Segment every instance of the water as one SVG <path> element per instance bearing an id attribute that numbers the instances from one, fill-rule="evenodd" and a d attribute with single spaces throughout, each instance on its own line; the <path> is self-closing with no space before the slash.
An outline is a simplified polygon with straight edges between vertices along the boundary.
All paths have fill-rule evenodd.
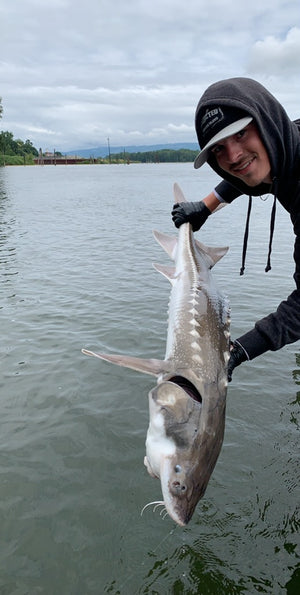
<path id="1" fill-rule="evenodd" d="M 187 528 L 182 529 L 148 509 L 141 518 L 140 511 L 147 502 L 161 498 L 160 483 L 150 478 L 143 464 L 144 444 L 148 423 L 147 393 L 156 380 L 81 355 L 81 348 L 160 358 L 164 356 L 169 285 L 151 266 L 151 262 L 168 262 L 167 257 L 151 236 L 152 228 L 174 233 L 170 215 L 173 182 L 178 181 L 189 199 L 200 199 L 212 188 L 214 177 L 208 168 L 196 173 L 191 164 L 63 166 L 0 168 L 0 280 L 1 368 L 0 391 L 1 422 L 0 443 L 0 595 L 178 594 L 299 593 L 298 515 L 299 492 L 298 451 L 300 358 L 298 343 L 238 367 L 228 391 L 225 439 L 221 454 L 205 495 Z M 245 197 L 210 218 L 201 232 L 201 239 L 209 245 L 230 245 L 230 252 L 214 269 L 218 284 L 230 298 L 232 310 L 232 337 L 247 331 L 255 320 L 270 312 L 293 289 L 292 234 L 288 216 L 280 207 L 277 216 L 271 273 L 264 273 L 268 244 L 269 219 L 272 200 L 255 199 L 245 277 L 239 277 L 242 241 L 247 202 Z"/>

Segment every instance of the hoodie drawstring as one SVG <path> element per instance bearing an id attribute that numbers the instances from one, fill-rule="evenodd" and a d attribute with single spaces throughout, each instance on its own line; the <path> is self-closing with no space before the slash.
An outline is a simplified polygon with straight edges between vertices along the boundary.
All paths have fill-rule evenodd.
<path id="1" fill-rule="evenodd" d="M 271 268 L 271 259 L 272 245 L 274 230 L 275 223 L 276 209 L 276 196 L 274 196 L 274 198 L 271 215 L 270 224 L 270 234 L 269 245 L 267 263 L 265 270 L 265 272 L 267 272 L 272 269 Z"/>
<path id="2" fill-rule="evenodd" d="M 249 196 L 248 208 L 245 228 L 243 244 L 242 261 L 242 265 L 240 269 L 240 275 L 243 275 L 245 270 L 245 264 L 247 248 L 248 241 L 249 231 L 250 216 L 252 207 L 252 196 Z M 265 272 L 271 271 L 271 257 L 273 237 L 275 224 L 276 210 L 276 196 L 275 194 L 271 213 L 270 226 L 270 231 L 268 252 L 267 263 L 265 268 Z"/>
<path id="3" fill-rule="evenodd" d="M 243 245 L 242 260 L 242 265 L 240 270 L 240 274 L 241 276 L 244 274 L 245 266 L 246 255 L 249 231 L 249 227 L 250 217 L 252 205 L 252 196 L 249 196 L 248 209 L 246 223 L 244 235 Z"/>

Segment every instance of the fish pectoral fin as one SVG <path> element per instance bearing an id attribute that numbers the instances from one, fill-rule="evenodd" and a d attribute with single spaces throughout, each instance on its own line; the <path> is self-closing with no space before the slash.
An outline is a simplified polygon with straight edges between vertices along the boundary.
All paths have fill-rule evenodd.
<path id="1" fill-rule="evenodd" d="M 203 252 L 208 256 L 211 268 L 226 254 L 229 248 L 227 247 L 208 247 L 202 243 L 198 240 L 195 240 L 195 244 L 202 254 Z"/>
<path id="2" fill-rule="evenodd" d="M 161 246 L 169 256 L 172 260 L 175 260 L 176 255 L 177 243 L 177 237 L 173 236 L 169 236 L 168 234 L 163 233 L 156 230 L 153 230 L 153 234 L 156 240 Z"/>
<path id="3" fill-rule="evenodd" d="M 146 359 L 130 356 L 115 354 L 110 354 L 96 353 L 85 349 L 81 349 L 82 353 L 86 355 L 93 356 L 103 360 L 114 364 L 132 369 L 136 371 L 156 376 L 160 374 L 165 372 L 169 372 L 170 367 L 167 362 L 163 360 L 151 359 Z"/>
<path id="4" fill-rule="evenodd" d="M 164 276 L 172 283 L 170 284 L 174 284 L 176 270 L 175 267 L 168 266 L 162 265 L 155 263 L 153 263 L 153 267 Z"/>

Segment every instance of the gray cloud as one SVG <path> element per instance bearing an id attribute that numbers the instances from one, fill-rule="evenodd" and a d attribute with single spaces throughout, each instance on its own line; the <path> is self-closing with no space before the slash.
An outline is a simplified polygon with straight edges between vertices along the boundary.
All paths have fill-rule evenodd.
<path id="1" fill-rule="evenodd" d="M 231 0 L 230 8 L 221 0 L 190 0 L 186 3 L 178 0 L 132 0 L 126 3 L 122 0 L 90 0 L 85 4 L 76 0 L 52 0 L 48 4 L 36 0 L 15 0 L 0 7 L 0 92 L 4 110 L 1 127 L 24 140 L 28 138 L 38 147 L 62 150 L 89 147 L 105 144 L 108 136 L 112 145 L 148 144 L 170 142 L 195 141 L 193 123 L 195 106 L 206 86 L 218 79 L 234 76 L 252 76 L 265 84 L 284 104 L 291 117 L 298 117 L 296 98 L 299 94 L 299 83 L 295 75 L 299 65 L 299 30 L 294 25 L 298 18 L 295 0 L 287 0 L 282 7 L 282 0 L 254 0 L 246 5 L 239 0 Z"/>
<path id="2" fill-rule="evenodd" d="M 285 39 L 277 38 L 273 36 L 268 36 L 263 40 L 256 41 L 251 50 L 249 64 L 249 72 L 275 75 L 280 76 L 284 73 L 285 76 L 295 75 L 299 79 L 300 65 L 300 28 L 294 27 L 287 32 Z"/>

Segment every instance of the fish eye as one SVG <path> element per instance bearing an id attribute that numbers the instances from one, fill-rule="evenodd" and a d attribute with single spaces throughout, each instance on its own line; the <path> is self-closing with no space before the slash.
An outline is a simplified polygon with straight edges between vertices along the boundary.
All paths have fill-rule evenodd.
<path id="1" fill-rule="evenodd" d="M 180 465 L 176 465 L 174 468 L 174 470 L 176 473 L 180 473 L 181 471 L 181 467 Z"/>

